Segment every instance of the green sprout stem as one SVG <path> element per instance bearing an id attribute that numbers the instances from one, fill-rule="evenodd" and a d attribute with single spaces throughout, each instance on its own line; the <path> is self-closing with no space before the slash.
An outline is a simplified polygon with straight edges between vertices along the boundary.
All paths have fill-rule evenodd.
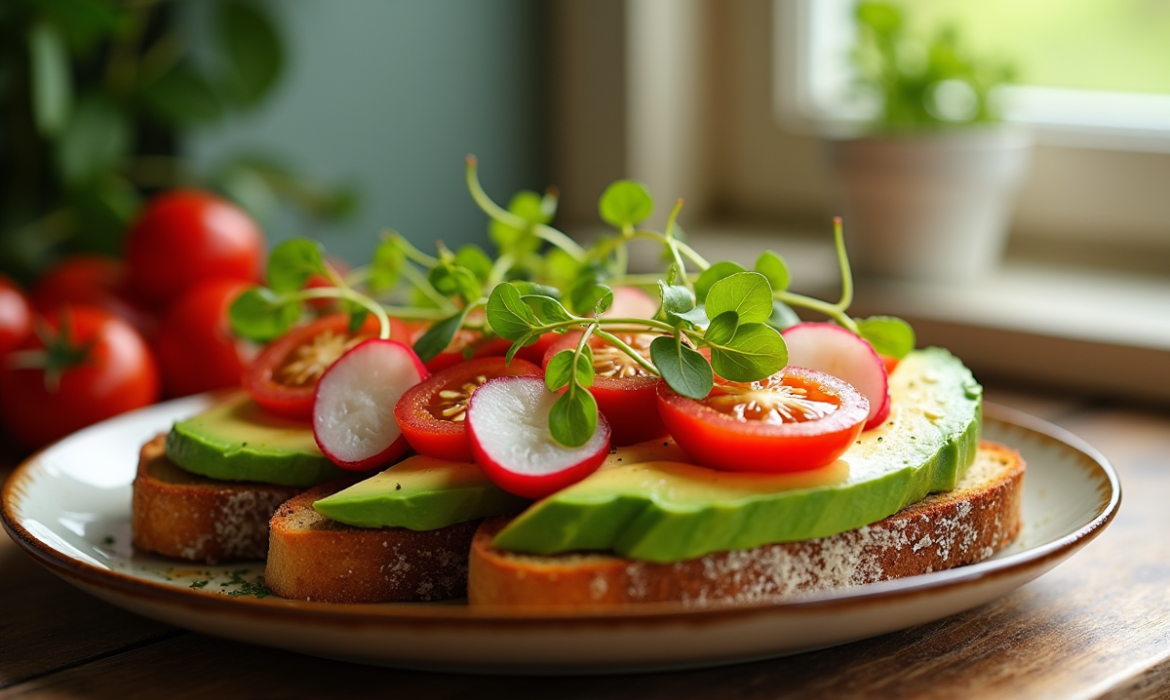
<path id="1" fill-rule="evenodd" d="M 436 304 L 443 313 L 442 317 L 448 316 L 457 309 L 449 299 L 442 295 L 432 286 L 427 278 L 417 269 L 409 265 L 404 265 L 401 270 L 401 275 L 417 288 L 429 299 Z"/>
<path id="2" fill-rule="evenodd" d="M 545 224 L 538 224 L 533 227 L 533 231 L 536 236 L 563 250 L 579 262 L 584 260 L 586 256 L 586 250 L 561 231 Z"/>
<path id="3" fill-rule="evenodd" d="M 853 283 L 850 265 L 844 244 L 841 218 L 837 216 L 834 220 L 834 240 L 842 281 L 842 294 L 840 300 L 834 304 L 785 290 L 774 293 L 774 299 L 793 306 L 798 306 L 818 312 L 830 318 L 843 327 L 855 333 L 859 333 L 859 329 L 855 320 L 845 312 L 853 301 Z"/>
<path id="4" fill-rule="evenodd" d="M 590 324 L 584 331 L 579 339 L 574 351 L 573 364 L 572 381 L 569 382 L 568 391 L 570 395 L 574 394 L 578 386 L 578 382 L 576 372 L 580 358 L 587 346 L 589 338 L 597 327 L 596 324 Z"/>
<path id="5" fill-rule="evenodd" d="M 561 231 L 545 224 L 535 224 L 501 207 L 492 200 L 483 189 L 479 181 L 477 171 L 477 162 L 473 155 L 466 158 L 466 180 L 469 191 L 476 204 L 491 218 L 510 227 L 521 230 L 530 230 L 539 238 L 565 251 L 579 262 L 585 260 L 586 250 Z"/>
<path id="6" fill-rule="evenodd" d="M 439 259 L 423 252 L 409 242 L 410 241 L 400 234 L 392 233 L 391 236 L 407 258 L 428 269 L 432 268 L 439 264 Z"/>
<path id="7" fill-rule="evenodd" d="M 286 300 L 300 302 L 316 299 L 340 299 L 352 302 L 359 305 L 375 316 L 380 324 L 379 338 L 388 340 L 391 336 L 391 328 L 389 318 L 383 307 L 372 299 L 349 288 L 335 287 L 308 289 L 285 295 Z"/>
<path id="8" fill-rule="evenodd" d="M 613 334 L 603 330 L 599 326 L 596 331 L 596 335 L 619 349 L 633 359 L 645 370 L 656 377 L 661 375 L 654 365 L 648 361 L 639 353 Z"/>

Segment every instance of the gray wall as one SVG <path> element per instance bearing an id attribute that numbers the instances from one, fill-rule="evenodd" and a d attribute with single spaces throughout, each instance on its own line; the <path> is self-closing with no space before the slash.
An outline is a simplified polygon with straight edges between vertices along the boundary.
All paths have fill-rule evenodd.
<path id="1" fill-rule="evenodd" d="M 357 181 L 363 195 L 358 215 L 343 223 L 307 228 L 304 221 L 285 213 L 266 223 L 270 243 L 295 235 L 313 235 L 324 242 L 328 251 L 357 264 L 367 262 L 380 230 L 390 226 L 428 250 L 438 238 L 453 247 L 466 242 L 486 243 L 486 219 L 472 203 L 464 186 L 463 159 L 468 154 L 478 155 L 484 187 L 498 201 L 505 202 L 517 188 L 543 189 L 547 182 L 546 149 L 544 10 L 540 0 L 286 0 L 269 3 L 289 46 L 289 63 L 281 83 L 261 109 L 228 124 L 197 132 L 183 148 L 200 165 L 208 167 L 228 155 L 253 150 L 277 154 L 304 172 L 330 179 Z M 188 19 L 197 26 L 208 19 L 198 7 Z"/>

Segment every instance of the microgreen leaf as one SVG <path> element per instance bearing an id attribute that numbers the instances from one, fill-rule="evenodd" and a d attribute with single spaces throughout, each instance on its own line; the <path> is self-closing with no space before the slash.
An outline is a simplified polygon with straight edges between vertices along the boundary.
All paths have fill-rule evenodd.
<path id="1" fill-rule="evenodd" d="M 711 286 L 706 299 L 706 314 L 713 319 L 729 309 L 738 312 L 740 323 L 761 323 L 767 320 L 773 312 L 772 293 L 769 283 L 763 275 L 753 272 L 740 272 L 720 280 Z"/>
<path id="2" fill-rule="evenodd" d="M 755 381 L 767 377 L 786 367 L 788 354 L 785 342 L 776 330 L 761 323 L 741 324 L 736 330 L 734 336 L 727 344 L 711 345 L 711 363 L 714 370 L 719 376 L 732 381 L 742 382 Z"/>
<path id="3" fill-rule="evenodd" d="M 707 315 L 705 305 L 700 304 L 693 309 L 685 313 L 675 314 L 676 318 L 686 322 L 697 328 L 706 328 L 710 324 L 710 320 Z"/>
<path id="4" fill-rule="evenodd" d="M 466 267 L 450 263 L 440 263 L 431 269 L 427 278 L 437 291 L 446 296 L 459 296 L 468 304 L 474 303 L 482 295 L 482 288 L 479 281 L 474 273 Z"/>
<path id="5" fill-rule="evenodd" d="M 490 257 L 479 247 L 471 243 L 462 247 L 456 252 L 454 261 L 456 265 L 461 266 L 471 271 L 480 283 L 486 283 L 491 275 L 493 263 Z"/>
<path id="6" fill-rule="evenodd" d="M 413 348 L 421 361 L 426 362 L 436 357 L 448 347 L 462 324 L 470 308 L 465 308 L 448 318 L 440 321 L 431 326 L 414 344 Z"/>
<path id="7" fill-rule="evenodd" d="M 372 292 L 377 293 L 391 289 L 396 286 L 401 271 L 406 263 L 406 255 L 395 238 L 387 238 L 379 243 L 375 251 L 371 262 L 368 281 L 369 288 Z"/>
<path id="8" fill-rule="evenodd" d="M 526 336 L 533 330 L 542 325 L 533 312 L 523 300 L 519 291 L 512 284 L 505 283 L 496 286 L 491 293 L 486 308 L 487 319 L 493 331 L 505 338 L 514 342 Z"/>
<path id="9" fill-rule="evenodd" d="M 325 270 L 321 245 L 317 242 L 306 238 L 295 238 L 283 242 L 275 247 L 270 253 L 267 265 L 267 279 L 270 290 L 280 293 L 300 291 L 313 274 L 325 274 Z"/>
<path id="10" fill-rule="evenodd" d="M 545 257 L 543 262 L 544 276 L 549 282 L 562 288 L 568 288 L 579 274 L 581 265 L 571 254 L 561 248 L 552 248 Z"/>
<path id="11" fill-rule="evenodd" d="M 489 235 L 502 254 L 519 255 L 535 252 L 541 245 L 541 239 L 534 234 L 532 224 L 521 229 L 493 219 L 489 227 Z M 507 210 L 530 224 L 548 223 L 551 219 L 542 206 L 542 197 L 537 193 L 527 190 L 522 190 L 513 195 Z"/>
<path id="12" fill-rule="evenodd" d="M 600 315 L 610 308 L 613 302 L 613 292 L 611 288 L 603 284 L 582 279 L 573 288 L 570 292 L 570 301 L 574 310 L 583 315 Z"/>
<path id="13" fill-rule="evenodd" d="M 711 287 L 721 280 L 732 275 L 747 271 L 742 265 L 728 261 L 721 261 L 713 264 L 699 276 L 695 284 L 695 291 L 697 302 L 701 303 L 705 302 Z"/>
<path id="14" fill-rule="evenodd" d="M 704 335 L 704 340 L 714 346 L 722 346 L 731 342 L 739 325 L 739 317 L 737 311 L 729 310 L 712 319 Z"/>
<path id="15" fill-rule="evenodd" d="M 545 370 L 545 378 L 546 386 L 552 391 L 556 391 L 569 385 L 572 381 L 583 387 L 592 386 L 594 379 L 594 371 L 592 351 L 587 345 L 578 356 L 573 349 L 563 350 L 555 354 L 549 362 Z M 578 360 L 574 366 L 574 357 Z"/>
<path id="16" fill-rule="evenodd" d="M 682 322 L 679 314 L 684 314 L 694 309 L 695 305 L 695 299 L 691 290 L 684 286 L 672 284 L 660 279 L 658 283 L 661 299 L 661 310 L 663 315 L 670 323 L 677 325 Z M 674 265 L 670 269 L 675 270 Z"/>
<path id="17" fill-rule="evenodd" d="M 574 320 L 573 318 L 557 299 L 542 295 L 522 295 L 522 299 L 534 313 L 542 324 L 548 324 Z"/>
<path id="18" fill-rule="evenodd" d="M 653 200 L 646 187 L 637 181 L 621 180 L 610 184 L 603 193 L 599 201 L 599 212 L 602 219 L 618 229 L 630 226 L 635 226 L 650 217 L 653 212 Z"/>
<path id="19" fill-rule="evenodd" d="M 349 300 L 342 300 L 342 308 L 349 314 L 348 325 L 348 332 L 352 335 L 356 335 L 363 327 L 370 313 L 368 309 L 360 304 Z"/>
<path id="20" fill-rule="evenodd" d="M 801 319 L 791 307 L 782 302 L 774 300 L 772 314 L 766 322 L 769 325 L 779 330 L 783 330 L 791 326 L 801 322 Z"/>
<path id="21" fill-rule="evenodd" d="M 711 365 L 701 354 L 671 337 L 663 336 L 654 339 L 650 346 L 651 359 L 669 386 L 676 392 L 684 396 L 697 400 L 705 398 L 713 386 L 713 375 Z"/>
<path id="22" fill-rule="evenodd" d="M 301 311 L 299 303 L 286 301 L 283 296 L 263 287 L 253 287 L 245 291 L 235 298 L 229 308 L 228 316 L 233 333 L 238 336 L 252 341 L 265 342 L 285 334 L 299 318 Z"/>
<path id="23" fill-rule="evenodd" d="M 505 363 L 510 364 L 515 355 L 522 349 L 527 346 L 536 343 L 541 334 L 537 333 L 529 333 L 516 341 L 510 346 L 505 355 Z"/>
<path id="24" fill-rule="evenodd" d="M 755 270 L 767 278 L 773 292 L 786 290 L 790 283 L 790 275 L 786 264 L 782 258 L 774 252 L 769 250 L 760 254 L 755 263 Z"/>
<path id="25" fill-rule="evenodd" d="M 859 334 L 872 345 L 879 354 L 901 359 L 914 349 L 916 343 L 916 339 L 914 331 L 910 324 L 900 318 L 887 316 L 877 316 L 857 320 Z"/>
<path id="26" fill-rule="evenodd" d="M 533 295 L 537 295 L 549 297 L 558 300 L 562 299 L 560 290 L 555 287 L 535 283 L 525 280 L 515 280 L 510 283 L 520 292 L 522 296 Z"/>
<path id="27" fill-rule="evenodd" d="M 584 445 L 592 436 L 596 430 L 598 419 L 598 411 L 596 401 L 590 392 L 582 389 L 575 390 L 571 389 L 563 394 L 553 405 L 549 414 L 549 428 L 554 440 L 568 447 L 578 447 Z"/>

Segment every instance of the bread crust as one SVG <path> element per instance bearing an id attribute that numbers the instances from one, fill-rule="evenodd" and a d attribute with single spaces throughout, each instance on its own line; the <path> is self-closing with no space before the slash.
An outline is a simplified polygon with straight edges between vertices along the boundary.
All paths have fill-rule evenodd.
<path id="1" fill-rule="evenodd" d="M 731 603 L 747 604 L 787 598 L 799 593 L 846 587 L 916 575 L 986 560 L 1019 534 L 1025 464 L 1018 452 L 996 443 L 982 441 L 974 464 L 953 491 L 934 494 L 877 523 L 830 537 L 813 540 L 768 545 L 752 549 L 715 553 L 691 560 L 669 564 L 659 564 L 594 553 L 533 556 L 504 551 L 491 545 L 494 537 L 509 521 L 505 517 L 484 521 L 473 539 L 469 569 L 469 604 L 479 606 L 565 607 L 586 608 L 645 602 L 677 602 L 697 606 Z"/>
<path id="2" fill-rule="evenodd" d="M 226 562 L 263 559 L 267 553 L 269 520 L 280 504 L 304 489 L 251 482 L 226 482 L 191 474 L 174 465 L 165 455 L 165 436 L 160 434 L 142 447 L 132 495 L 132 534 L 134 546 L 144 550 L 189 561 L 211 564 Z"/>
<path id="3" fill-rule="evenodd" d="M 347 486 L 351 480 L 320 485 L 297 496 L 280 506 L 271 519 L 268 559 L 264 579 L 267 586 L 280 597 L 340 603 L 365 603 L 403 601 L 432 601 L 463 597 L 466 593 L 468 552 L 479 521 L 461 523 L 430 531 L 415 531 L 399 527 L 373 529 L 352 527 L 325 518 L 313 509 L 312 503 Z"/>

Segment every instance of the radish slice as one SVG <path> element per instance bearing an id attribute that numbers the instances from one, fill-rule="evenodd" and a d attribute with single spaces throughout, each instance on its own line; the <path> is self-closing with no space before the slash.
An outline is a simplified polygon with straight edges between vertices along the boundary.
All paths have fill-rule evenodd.
<path id="1" fill-rule="evenodd" d="M 591 438 L 581 447 L 566 447 L 555 441 L 548 427 L 549 411 L 560 395 L 548 391 L 542 377 L 526 376 L 510 376 L 489 380 L 472 394 L 467 414 L 467 428 L 476 460 L 488 477 L 502 489 L 519 496 L 536 499 L 553 493 L 582 479 L 597 469 L 609 453 L 610 428 L 604 417 L 599 415 L 597 428 Z"/>
<path id="2" fill-rule="evenodd" d="M 868 430 L 881 424 L 888 417 L 890 406 L 887 371 L 884 362 L 869 343 L 851 331 L 831 323 L 817 322 L 803 322 L 786 329 L 781 333 L 788 347 L 789 365 L 803 367 L 828 373 L 848 382 L 869 400 L 870 411 L 863 429 Z"/>
<path id="3" fill-rule="evenodd" d="M 396 459 L 406 452 L 408 445 L 394 416 L 394 408 L 402 394 L 427 377 L 427 370 L 412 349 L 398 341 L 371 339 L 359 344 L 344 354 L 322 375 L 318 383 L 313 411 L 313 427 L 315 440 L 323 453 L 338 466 L 355 471 L 368 469 Z"/>

